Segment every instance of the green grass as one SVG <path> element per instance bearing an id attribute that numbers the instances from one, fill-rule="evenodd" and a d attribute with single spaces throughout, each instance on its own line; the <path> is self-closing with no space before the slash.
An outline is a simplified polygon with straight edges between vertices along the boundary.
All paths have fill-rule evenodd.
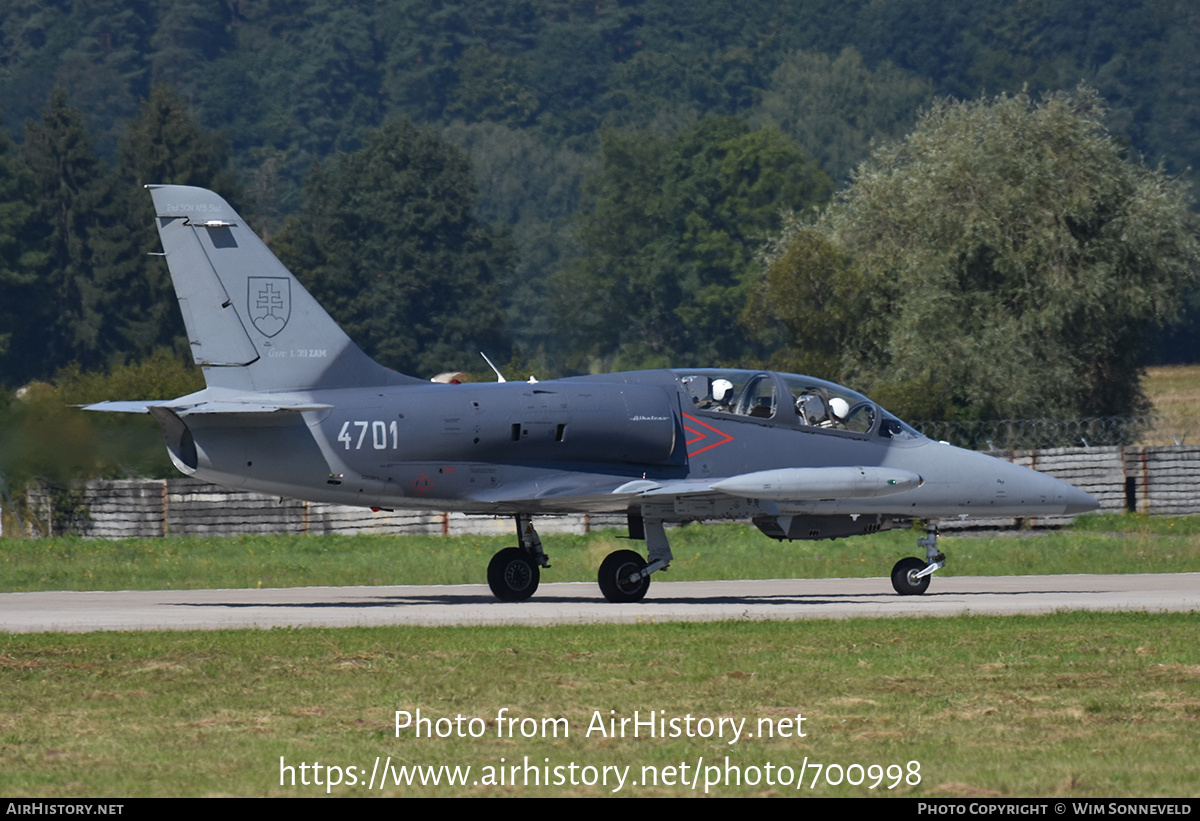
<path id="1" fill-rule="evenodd" d="M 0 794 L 10 797 L 272 795 L 321 795 L 325 787 L 280 785 L 280 758 L 300 772 L 300 763 L 371 768 L 377 756 L 394 765 L 470 765 L 477 780 L 485 767 L 514 763 L 631 767 L 626 796 L 698 794 L 704 787 L 642 786 L 641 767 L 731 763 L 742 768 L 820 763 L 900 765 L 919 761 L 920 783 L 877 787 L 819 784 L 801 796 L 1193 796 L 1200 779 L 1200 659 L 1194 615 L 1072 613 L 1033 617 L 519 627 L 244 631 L 179 633 L 0 635 Z M 608 738 L 584 735 L 594 716 L 631 718 L 634 712 L 741 720 L 756 738 Z M 383 795 L 605 795 L 606 787 L 564 786 L 388 787 Z M 395 712 L 419 710 L 427 718 L 479 717 L 483 738 L 416 738 L 410 729 L 395 735 Z M 500 738 L 495 717 L 503 707 L 515 718 L 566 718 L 569 738 Z M 793 719 L 803 714 L 805 738 L 758 738 L 759 720 Z M 797 794 L 793 787 L 714 785 L 716 796 Z M 333 787 L 334 795 L 366 795 L 363 785 Z"/>
<path id="2" fill-rule="evenodd" d="M 1193 795 L 1200 776 L 1195 744 L 1200 728 L 1200 650 L 1196 614 L 1060 614 L 1038 617 L 546 626 L 542 627 L 318 629 L 176 633 L 0 634 L 0 794 L 12 797 L 268 795 L 324 795 L 324 785 L 280 786 L 280 764 L 355 766 L 365 782 L 377 758 L 394 766 L 471 766 L 473 782 L 501 763 L 630 768 L 622 795 L 694 795 L 704 786 L 642 785 L 644 766 L 668 776 L 668 767 L 732 764 L 764 778 L 766 765 L 800 768 L 803 762 L 892 766 L 905 775 L 919 761 L 920 783 L 806 786 L 816 772 L 810 767 L 802 795 L 1138 797 Z M 0 589 L 15 590 L 482 582 L 488 557 L 511 538 L 249 538 L 88 541 L 74 539 L 0 542 Z M 1200 571 L 1200 518 L 1091 516 L 1058 533 L 942 537 L 954 573 Z M 898 555 L 916 553 L 914 531 L 819 543 L 775 544 L 748 527 L 686 527 L 671 533 L 677 559 L 668 576 L 677 579 L 884 575 Z M 746 731 L 802 713 L 806 738 L 608 738 L 584 735 L 593 717 L 632 718 L 633 712 L 746 720 Z M 593 579 L 600 557 L 629 543 L 605 532 L 585 537 L 547 536 L 554 567 L 545 580 Z M 383 795 L 604 795 L 611 787 L 567 784 L 547 786 L 388 786 Z M 395 712 L 419 709 L 426 718 L 480 718 L 481 738 L 418 738 L 395 730 Z M 569 738 L 499 738 L 495 717 L 502 708 L 516 718 L 566 718 Z M 796 789 L 759 783 L 712 786 L 715 795 L 791 795 Z M 342 784 L 333 795 L 366 795 L 364 786 Z"/>
<path id="3" fill-rule="evenodd" d="M 487 563 L 496 550 L 515 542 L 515 537 L 251 536 L 203 539 L 172 538 L 107 541 L 66 538 L 39 540 L 0 540 L 0 591 L 235 588 L 343 585 L 484 583 Z M 950 560 L 942 575 L 997 575 L 1200 571 L 1200 517 L 1180 518 L 1104 515 L 1083 517 L 1070 528 L 1054 532 L 943 536 L 940 543 Z M 694 525 L 669 531 L 676 560 L 661 581 L 807 577 L 818 578 L 887 576 L 898 557 L 917 554 L 918 531 L 904 530 L 834 541 L 776 543 L 748 525 Z M 546 536 L 544 542 L 553 566 L 541 576 L 545 582 L 594 580 L 600 561 L 612 550 L 643 545 L 620 538 L 615 530 L 584 536 Z"/>

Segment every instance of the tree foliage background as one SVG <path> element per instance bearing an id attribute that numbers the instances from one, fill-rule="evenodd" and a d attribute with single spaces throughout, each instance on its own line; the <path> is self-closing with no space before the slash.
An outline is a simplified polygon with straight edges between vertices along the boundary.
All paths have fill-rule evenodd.
<path id="1" fill-rule="evenodd" d="M 762 285 L 759 306 L 784 305 L 799 313 L 779 316 L 797 349 L 808 350 L 812 331 L 836 325 L 840 355 L 818 344 L 810 356 L 826 355 L 841 375 L 871 391 L 876 400 L 911 418 L 1032 418 L 1125 415 L 1145 410 L 1138 378 L 1146 345 L 1158 326 L 1178 313 L 1180 294 L 1193 284 L 1200 269 L 1200 244 L 1186 184 L 1132 159 L 1107 130 L 1097 93 L 1083 88 L 1073 94 L 1052 94 L 1036 102 L 1025 93 L 969 102 L 940 101 L 926 113 L 906 140 L 877 149 L 818 222 L 795 225 L 770 255 L 771 274 Z M 838 288 L 839 277 L 854 283 L 852 289 Z M 802 320 L 819 312 L 811 327 Z"/>
<path id="2" fill-rule="evenodd" d="M 512 267 L 512 253 L 506 237 L 478 221 L 474 216 L 475 188 L 465 154 L 433 133 L 402 120 L 366 134 L 364 148 L 310 174 L 301 209 L 287 223 L 275 246 L 281 258 L 355 341 L 380 362 L 398 370 L 428 374 L 474 367 L 480 349 L 507 358 L 500 290 Z"/>
<path id="3" fill-rule="evenodd" d="M 1200 332 L 1200 288 L 1182 273 L 1194 233 L 1184 186 L 1200 163 L 1200 9 L 1175 0 L 997 4 L 983 0 L 615 0 L 454 0 L 433 4 L 411 0 L 230 0 L 10 0 L 0 10 L 0 385 L 9 389 L 79 366 L 86 374 L 114 373 L 164 354 L 186 362 L 188 349 L 157 247 L 144 183 L 169 182 L 215 187 L 283 253 L 371 353 L 420 376 L 470 364 L 480 346 L 542 377 L 609 367 L 763 362 L 845 379 L 918 416 L 1096 413 L 1138 408 L 1137 367 L 1150 359 L 1193 361 Z M 970 126 L 951 102 L 1000 93 L 1010 100 L 1076 87 L 1083 80 L 1106 102 L 1070 103 L 1087 126 L 1023 126 L 1000 142 L 1013 159 L 1003 167 L 963 136 Z M 765 269 L 756 252 L 789 208 L 798 214 L 769 256 L 792 261 Z M 1183 307 L 1185 324 L 1170 337 L 1155 337 L 1159 321 Z M 820 220 L 834 189 L 852 185 Z M 954 353 L 953 362 L 929 361 L 939 347 Z M 907 142 L 922 107 L 934 110 Z M 1058 222 L 1036 219 L 1049 208 L 1066 215 Z M 937 216 L 939 198 L 956 204 Z"/>
<path id="4" fill-rule="evenodd" d="M 560 283 L 564 337 L 574 340 L 576 349 L 610 367 L 662 367 L 685 359 L 693 363 L 738 364 L 754 354 L 736 320 L 745 302 L 749 283 L 757 273 L 756 250 L 780 224 L 782 209 L 805 210 L 827 201 L 833 183 L 793 142 L 772 128 L 752 131 L 741 121 L 731 117 L 708 117 L 670 140 L 648 132 L 607 132 L 602 140 L 600 172 L 594 176 L 581 213 L 579 237 L 587 253 L 579 258 Z"/>

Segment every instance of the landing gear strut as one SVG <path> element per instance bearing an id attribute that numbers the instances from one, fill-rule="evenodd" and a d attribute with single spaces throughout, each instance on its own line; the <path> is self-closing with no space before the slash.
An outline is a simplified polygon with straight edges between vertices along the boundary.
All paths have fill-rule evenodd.
<path id="1" fill-rule="evenodd" d="M 608 601 L 615 603 L 628 603 L 640 601 L 644 598 L 649 587 L 651 573 L 666 569 L 673 558 L 661 519 L 645 519 L 641 516 L 631 513 L 629 519 L 630 539 L 645 539 L 650 560 L 643 559 L 637 552 L 628 549 L 615 551 L 607 556 L 601 564 L 598 574 L 598 582 L 601 592 Z"/>
<path id="2" fill-rule="evenodd" d="M 926 524 L 926 536 L 918 540 L 918 546 L 926 548 L 926 561 L 913 557 L 907 557 L 897 562 L 892 569 L 891 577 L 894 590 L 901 595 L 922 595 L 929 587 L 931 576 L 935 571 L 945 566 L 946 558 L 937 547 L 937 523 L 932 521 Z"/>
<path id="3" fill-rule="evenodd" d="M 487 576 L 490 589 L 499 600 L 506 602 L 524 601 L 530 598 L 537 589 L 540 579 L 540 569 L 550 567 L 548 558 L 543 549 L 530 516 L 519 513 L 515 518 L 520 547 L 504 548 L 494 555 L 488 566 Z"/>

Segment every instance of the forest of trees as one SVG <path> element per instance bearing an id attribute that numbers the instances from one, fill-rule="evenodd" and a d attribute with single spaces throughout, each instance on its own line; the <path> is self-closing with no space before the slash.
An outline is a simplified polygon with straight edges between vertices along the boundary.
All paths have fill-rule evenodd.
<path id="1" fill-rule="evenodd" d="M 188 348 L 155 237 L 146 182 L 211 186 L 234 203 L 362 346 L 390 366 L 422 376 L 450 369 L 481 370 L 477 350 L 541 377 L 612 368 L 773 364 L 849 380 L 904 415 L 1103 414 L 1137 409 L 1137 370 L 1149 360 L 1193 361 L 1200 320 L 1190 183 L 1200 157 L 1200 9 L 1178 0 L 1090 0 L 1065 4 L 932 0 L 704 0 L 684 5 L 658 0 L 387 0 L 225 0 L 11 0 L 0 12 L 0 384 L 9 389 L 64 372 L 103 372 L 166 355 L 185 360 Z M 970 324 L 966 318 L 1008 311 L 1016 268 L 995 262 L 1010 248 L 963 220 L 1016 214 L 1010 203 L 934 212 L 952 185 L 991 187 L 1013 169 L 977 167 L 979 179 L 914 175 L 914 169 L 954 157 L 954 139 L 930 137 L 914 160 L 914 140 L 963 102 L 977 117 L 1001 117 L 1000 99 L 1019 100 L 1027 118 L 1049 109 L 1050 94 L 1083 88 L 1068 106 L 1103 151 L 1059 154 L 1043 149 L 1059 132 L 1048 131 L 1013 149 L 1012 162 L 1030 167 L 1052 154 L 1074 162 L 1111 162 L 1112 184 L 1067 191 L 1069 233 L 1020 246 L 1018 268 L 1039 271 L 1039 252 L 1064 262 L 1068 287 L 1046 293 L 1072 310 L 1069 328 L 1044 321 L 1017 358 L 975 383 L 969 366 L 930 364 L 952 334 L 978 337 L 959 347 L 969 360 L 1006 332 L 1002 322 Z M 1169 216 L 1163 236 L 1140 235 L 1166 261 L 1109 265 L 1128 201 Z M 993 401 L 1049 358 L 1086 384 L 1056 403 Z M 866 237 L 867 202 L 910 199 L 896 248 Z M 1011 202 L 1044 202 L 1053 168 L 1022 176 Z M 879 180 L 899 166 L 920 184 L 887 191 Z M 922 232 L 971 234 L 957 244 L 922 245 Z M 1104 314 L 1115 293 L 1138 308 L 1130 318 Z M 1154 288 L 1136 286 L 1147 269 L 1163 276 Z M 1119 348 L 1125 359 L 1105 361 L 1094 347 Z M 1162 321 L 1179 316 L 1184 323 L 1163 337 Z M 1130 402 L 1095 398 L 1124 390 Z M 1018 218 L 998 232 L 1028 229 Z"/>

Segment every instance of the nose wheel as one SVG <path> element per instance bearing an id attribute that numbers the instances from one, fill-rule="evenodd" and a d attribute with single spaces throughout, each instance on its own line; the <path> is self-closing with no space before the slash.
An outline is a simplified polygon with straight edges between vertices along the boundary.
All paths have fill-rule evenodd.
<path id="1" fill-rule="evenodd" d="M 642 575 L 649 563 L 633 550 L 618 550 L 608 555 L 602 562 L 598 572 L 598 583 L 602 593 L 609 602 L 620 603 L 638 602 L 646 595 L 650 582 L 649 574 Z"/>
<path id="2" fill-rule="evenodd" d="M 926 536 L 918 540 L 918 545 L 926 549 L 926 560 L 924 561 L 916 557 L 905 557 L 894 565 L 891 574 L 892 586 L 899 595 L 921 595 L 928 589 L 932 574 L 946 565 L 946 556 L 939 551 L 937 543 L 937 522 L 928 522 L 926 528 Z"/>
<path id="3" fill-rule="evenodd" d="M 926 568 L 926 563 L 917 557 L 906 557 L 895 564 L 891 573 L 892 584 L 896 592 L 901 595 L 922 595 L 927 589 L 931 580 L 929 575 L 919 576 L 918 574 Z"/>

